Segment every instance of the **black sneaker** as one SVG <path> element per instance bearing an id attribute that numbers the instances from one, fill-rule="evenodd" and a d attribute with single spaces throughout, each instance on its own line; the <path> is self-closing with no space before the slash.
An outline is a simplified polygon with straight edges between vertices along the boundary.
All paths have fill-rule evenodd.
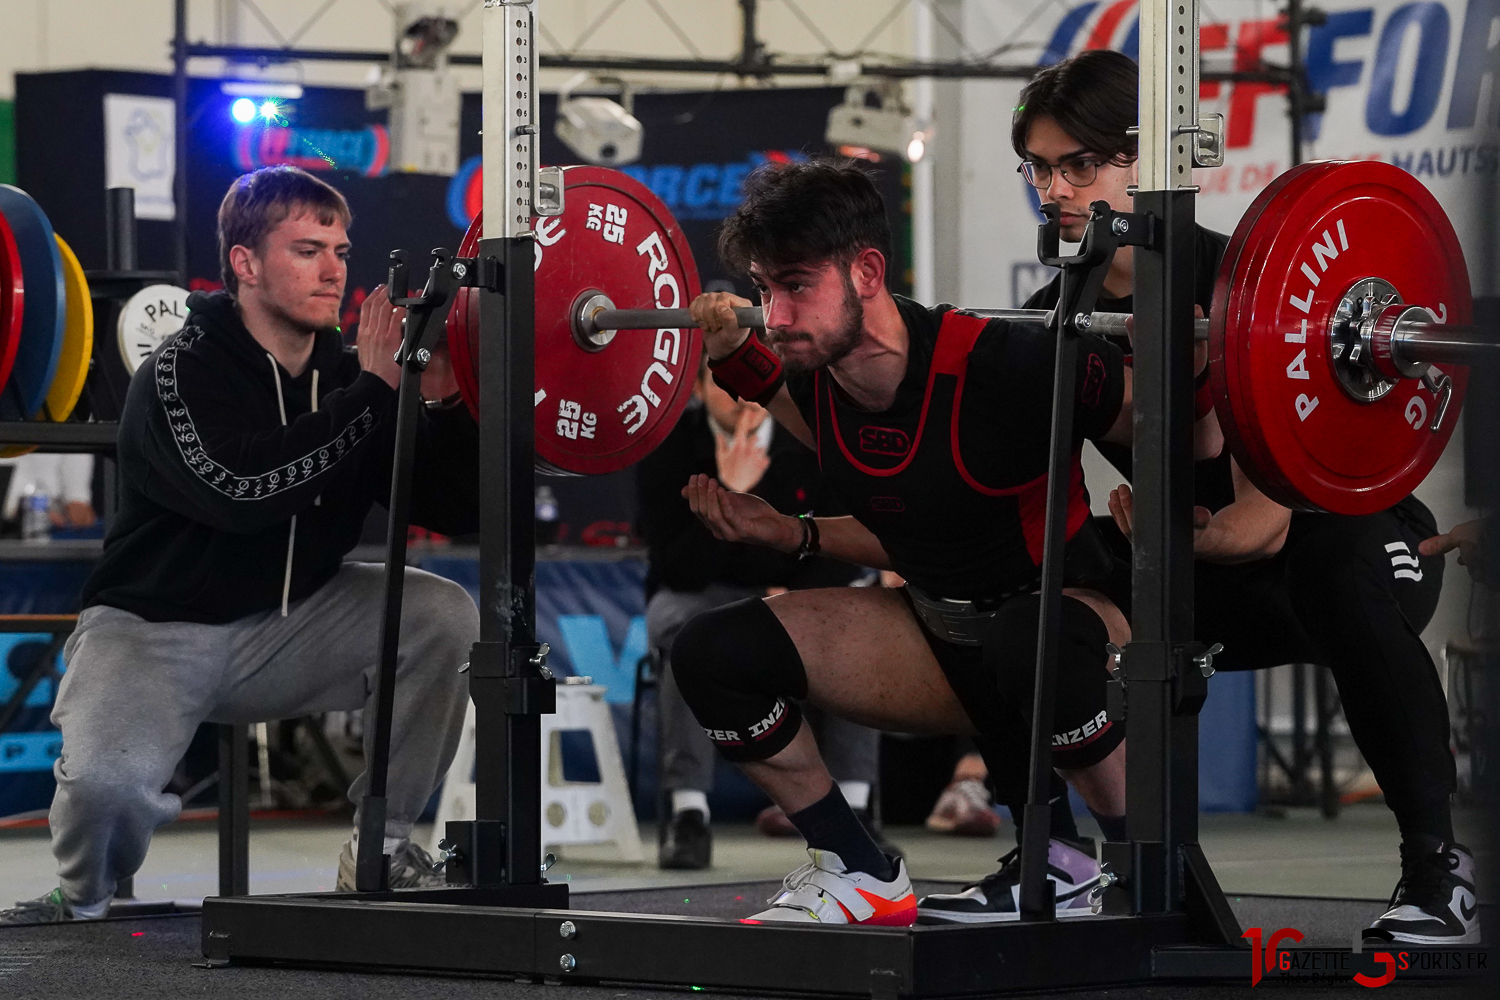
<path id="1" fill-rule="evenodd" d="M 979 923 L 1019 919 L 1019 887 L 1021 868 L 1020 851 L 1018 847 L 1000 859 L 1001 869 L 982 880 L 966 886 L 957 894 L 930 894 L 918 901 L 918 923 Z M 1093 915 L 1089 892 L 1099 884 L 1099 869 L 1095 858 L 1072 844 L 1059 839 L 1051 839 L 1049 847 L 1049 876 L 1053 883 L 1058 918 Z"/>
<path id="2" fill-rule="evenodd" d="M 703 813 L 696 809 L 688 809 L 674 813 L 669 821 L 662 825 L 659 831 L 658 856 L 661 869 L 691 870 L 710 868 L 712 855 L 712 834 Z"/>
<path id="3" fill-rule="evenodd" d="M 1388 910 L 1363 932 L 1365 940 L 1416 945 L 1479 944 L 1481 938 L 1472 853 L 1465 846 L 1455 843 L 1440 844 L 1434 849 L 1402 843 L 1402 876 L 1395 889 Z"/>
<path id="4" fill-rule="evenodd" d="M 17 902 L 14 907 L 0 911 L 0 925 L 43 924 L 70 922 L 77 919 L 83 919 L 75 915 L 72 905 L 60 888 L 56 888 L 47 894 L 37 899 Z"/>

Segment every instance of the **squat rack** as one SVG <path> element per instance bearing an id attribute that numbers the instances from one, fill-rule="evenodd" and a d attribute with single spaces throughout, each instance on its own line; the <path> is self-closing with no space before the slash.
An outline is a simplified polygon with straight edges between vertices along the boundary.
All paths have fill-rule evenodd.
<path id="1" fill-rule="evenodd" d="M 733 920 L 569 910 L 567 884 L 548 883 L 540 866 L 540 714 L 551 709 L 555 692 L 535 630 L 533 486 L 534 482 L 532 194 L 548 194 L 535 175 L 534 16 L 530 0 L 485 0 L 484 234 L 476 259 L 460 269 L 449 255 L 436 256 L 424 294 L 411 298 L 401 394 L 415 393 L 425 315 L 457 282 L 481 287 L 481 633 L 470 660 L 470 686 L 476 712 L 476 820 L 449 824 L 449 888 L 392 891 L 380 885 L 379 835 L 361 837 L 359 892 L 205 899 L 202 946 L 209 963 L 256 962 L 477 972 L 535 978 L 879 997 L 932 997 L 1151 981 L 1152 977 L 1238 978 L 1249 974 L 1250 951 L 1197 843 L 1197 712 L 1206 688 L 1192 622 L 1192 374 L 1194 239 L 1191 132 L 1197 128 L 1197 0 L 1142 0 L 1140 190 L 1126 229 L 1142 222 L 1136 250 L 1135 447 L 1137 471 L 1133 629 L 1113 707 L 1131 716 L 1127 841 L 1102 848 L 1111 880 L 1098 917 L 1060 921 L 1046 904 L 1045 834 L 1023 848 L 1024 916 L 1013 923 L 885 928 L 745 925 Z M 1098 261 L 1058 260 L 1079 302 L 1097 291 Z M 374 725 L 389 727 L 395 643 L 386 641 Z M 1034 721 L 1051 717 L 1050 684 L 1039 682 Z M 1049 534 L 1061 535 L 1062 492 L 1049 499 Z M 1068 310 L 1058 309 L 1059 352 L 1075 333 Z M 393 542 L 388 571 L 400 577 L 404 551 Z M 372 789 L 382 789 L 383 754 L 371 761 Z M 1051 544 L 1046 579 L 1055 580 L 1061 544 Z M 1054 426 L 1054 465 L 1071 441 Z M 1373 956 L 1355 956 L 1350 971 L 1373 971 Z M 410 468 L 398 459 L 394 501 Z M 399 584 L 386 618 L 399 624 Z M 1041 653 L 1039 679 L 1052 675 Z M 1055 255 L 1055 228 L 1043 255 Z M 393 540 L 401 505 L 393 501 Z M 1058 366 L 1059 385 L 1073 367 Z"/>

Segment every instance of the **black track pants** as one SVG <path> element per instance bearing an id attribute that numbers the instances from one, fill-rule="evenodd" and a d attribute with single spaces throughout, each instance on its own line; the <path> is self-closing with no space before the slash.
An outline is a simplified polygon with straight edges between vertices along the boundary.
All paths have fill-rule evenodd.
<path id="1" fill-rule="evenodd" d="M 1450 751 L 1447 705 L 1435 665 L 1419 634 L 1433 615 L 1440 593 L 1445 560 L 1417 556 L 1418 542 L 1435 533 L 1430 511 L 1410 498 L 1397 508 L 1364 517 L 1295 513 L 1286 545 L 1273 560 L 1241 566 L 1197 564 L 1196 632 L 1204 643 L 1223 642 L 1225 650 L 1214 662 L 1220 670 L 1253 669 L 1295 662 L 1321 663 L 1331 668 L 1353 737 L 1405 830 L 1414 816 L 1440 807 L 1455 787 L 1455 765 Z"/>

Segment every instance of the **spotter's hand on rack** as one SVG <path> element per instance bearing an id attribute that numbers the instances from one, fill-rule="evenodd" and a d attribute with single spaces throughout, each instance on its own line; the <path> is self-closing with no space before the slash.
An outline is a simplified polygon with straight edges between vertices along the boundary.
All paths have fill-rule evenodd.
<path id="1" fill-rule="evenodd" d="M 356 332 L 358 356 L 361 368 L 381 378 L 394 389 L 399 387 L 401 371 L 394 359 L 403 339 L 403 322 L 407 313 L 406 309 L 392 305 L 386 293 L 387 286 L 382 283 L 373 290 L 361 306 L 360 321 Z"/>

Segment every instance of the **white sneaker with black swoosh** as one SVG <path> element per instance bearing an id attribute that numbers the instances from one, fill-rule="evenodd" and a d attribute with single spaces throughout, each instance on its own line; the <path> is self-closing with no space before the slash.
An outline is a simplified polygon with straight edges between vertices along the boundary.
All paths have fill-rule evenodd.
<path id="1" fill-rule="evenodd" d="M 1435 849 L 1416 847 L 1403 843 L 1401 847 L 1403 873 L 1385 913 L 1363 932 L 1366 941 L 1437 946 L 1481 943 L 1473 856 L 1467 847 L 1456 843 L 1439 844 Z"/>
<path id="2" fill-rule="evenodd" d="M 918 903 L 918 915 L 920 923 L 985 923 L 1019 919 L 1020 851 L 1018 847 L 1000 859 L 1000 869 L 982 880 L 966 886 L 958 893 L 926 895 Z M 1099 884 L 1099 867 L 1094 857 L 1059 838 L 1049 842 L 1048 875 L 1053 884 L 1057 917 L 1062 918 L 1093 916 L 1094 911 L 1088 895 Z"/>

